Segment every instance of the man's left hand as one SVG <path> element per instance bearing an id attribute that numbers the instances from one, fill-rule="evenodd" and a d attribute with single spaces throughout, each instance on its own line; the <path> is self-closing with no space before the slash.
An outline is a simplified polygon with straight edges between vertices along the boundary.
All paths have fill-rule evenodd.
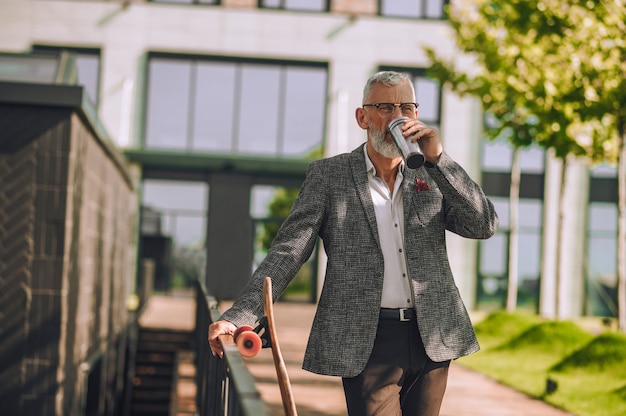
<path id="1" fill-rule="evenodd" d="M 431 163 L 436 164 L 443 150 L 443 147 L 440 138 L 438 129 L 427 125 L 416 119 L 410 119 L 405 121 L 405 123 L 402 128 L 404 137 L 409 139 L 418 143 L 421 150 L 426 160 Z"/>

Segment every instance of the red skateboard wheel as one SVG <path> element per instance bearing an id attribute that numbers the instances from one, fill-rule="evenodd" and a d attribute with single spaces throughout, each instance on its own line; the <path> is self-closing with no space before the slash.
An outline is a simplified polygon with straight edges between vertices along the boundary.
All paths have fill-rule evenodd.
<path id="1" fill-rule="evenodd" d="M 254 328 L 251 326 L 247 325 L 243 325 L 239 327 L 238 327 L 234 333 L 233 336 L 235 343 L 240 334 L 246 331 L 254 331 Z"/>
<path id="2" fill-rule="evenodd" d="M 256 356 L 262 348 L 262 342 L 258 334 L 254 332 L 252 327 L 248 326 L 241 326 L 235 331 L 234 338 L 236 344 L 240 353 L 243 357 L 250 358 Z"/>

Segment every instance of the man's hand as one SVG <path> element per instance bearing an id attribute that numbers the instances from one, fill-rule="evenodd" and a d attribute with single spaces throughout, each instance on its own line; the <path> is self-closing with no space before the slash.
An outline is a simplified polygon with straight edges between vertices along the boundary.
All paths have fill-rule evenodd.
<path id="1" fill-rule="evenodd" d="M 218 355 L 221 359 L 223 356 L 223 349 L 220 341 L 217 337 L 224 335 L 228 335 L 232 336 L 237 328 L 235 325 L 230 322 L 224 320 L 220 320 L 213 323 L 208 327 L 208 341 L 213 355 Z"/>
<path id="2" fill-rule="evenodd" d="M 443 147 L 440 139 L 438 130 L 434 127 L 428 126 L 422 122 L 416 119 L 407 119 L 402 127 L 404 137 L 409 139 L 412 141 L 418 141 L 419 146 L 427 161 L 436 164 L 443 150 Z"/>

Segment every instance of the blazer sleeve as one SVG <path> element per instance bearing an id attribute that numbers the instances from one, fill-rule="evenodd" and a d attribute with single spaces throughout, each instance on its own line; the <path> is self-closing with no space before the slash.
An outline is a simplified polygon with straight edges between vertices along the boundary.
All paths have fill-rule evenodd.
<path id="1" fill-rule="evenodd" d="M 242 292 L 237 298 L 230 309 L 225 312 L 220 319 L 228 320 L 238 326 L 245 325 L 252 325 L 263 316 L 263 281 L 266 276 L 272 277 L 272 284 L 273 298 L 278 299 L 300 268 L 310 257 L 317 241 L 320 228 L 322 224 L 325 210 L 324 191 L 327 187 L 324 182 L 327 175 L 323 174 L 318 161 L 310 163 L 305 179 L 288 217 L 284 221 L 274 239 L 266 257 L 254 272 L 251 279 Z"/>
<path id="2" fill-rule="evenodd" d="M 471 179 L 465 170 L 444 152 L 436 165 L 427 169 L 428 174 L 437 184 L 443 196 L 443 206 L 446 224 L 446 229 L 466 238 L 479 239 L 487 239 L 494 235 L 499 225 L 499 220 L 493 204 L 487 197 L 481 187 Z"/>

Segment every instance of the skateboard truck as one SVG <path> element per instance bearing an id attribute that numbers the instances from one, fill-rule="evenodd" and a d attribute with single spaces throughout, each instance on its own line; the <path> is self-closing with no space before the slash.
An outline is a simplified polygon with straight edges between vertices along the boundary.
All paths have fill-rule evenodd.
<path id="1" fill-rule="evenodd" d="M 266 316 L 263 316 L 259 322 L 258 326 L 253 330 L 260 336 L 262 343 L 262 348 L 271 348 L 272 344 L 271 339 L 268 328 L 268 320 Z"/>

